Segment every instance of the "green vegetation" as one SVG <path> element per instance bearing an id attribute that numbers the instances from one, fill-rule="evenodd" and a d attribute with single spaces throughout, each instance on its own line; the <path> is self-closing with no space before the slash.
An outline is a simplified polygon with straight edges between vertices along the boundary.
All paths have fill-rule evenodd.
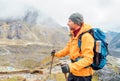
<path id="1" fill-rule="evenodd" d="M 58 74 L 53 74 L 49 75 L 45 78 L 41 81 L 52 80 L 61 81 L 65 81 L 65 77 L 63 73 L 56 73 Z"/>
<path id="2" fill-rule="evenodd" d="M 34 68 L 37 63 L 37 61 L 31 60 L 25 60 L 21 62 L 21 66 L 22 64 L 24 68 Z"/>
<path id="3" fill-rule="evenodd" d="M 92 81 L 98 81 L 98 76 L 93 76 Z"/>
<path id="4" fill-rule="evenodd" d="M 48 68 L 50 66 L 52 57 L 50 56 L 48 56 L 46 57 L 40 61 L 37 65 L 38 66 L 39 64 L 40 68 L 45 69 L 43 68 Z M 54 66 L 60 61 L 58 59 L 54 58 L 53 66 Z M 41 66 L 40 67 L 40 65 L 41 65 Z"/>
<path id="5" fill-rule="evenodd" d="M 2 80 L 0 80 L 1 81 L 26 81 L 26 79 L 20 76 L 16 76 L 14 77 Z"/>
<path id="6" fill-rule="evenodd" d="M 58 73 L 56 76 L 56 80 L 59 81 L 65 81 L 65 77 L 63 73 Z"/>
<path id="7" fill-rule="evenodd" d="M 55 74 L 51 74 L 51 77 L 50 74 L 48 78 L 47 76 L 44 80 L 41 81 L 51 80 L 50 79 L 58 81 L 65 81 L 65 77 L 63 73 L 59 73 Z M 94 75 L 92 79 L 92 81 L 98 81 L 98 76 L 96 75 Z"/>

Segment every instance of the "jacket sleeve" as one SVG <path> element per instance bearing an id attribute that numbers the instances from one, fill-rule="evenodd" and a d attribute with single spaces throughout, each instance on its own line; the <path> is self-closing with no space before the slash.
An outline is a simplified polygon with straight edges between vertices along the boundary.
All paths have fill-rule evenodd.
<path id="1" fill-rule="evenodd" d="M 56 53 L 55 54 L 56 57 L 63 57 L 69 54 L 70 43 L 70 39 L 67 44 L 64 48 L 64 49 L 61 50 Z"/>
<path id="2" fill-rule="evenodd" d="M 83 57 L 82 59 L 76 62 L 70 64 L 70 69 L 71 71 L 74 70 L 72 71 L 77 70 L 81 70 L 81 69 L 90 65 L 93 63 L 93 58 L 94 54 L 93 50 L 94 44 L 94 38 L 88 33 L 87 33 L 83 35 L 82 38 L 81 48 L 81 52 Z M 79 67 L 79 68 L 78 69 L 78 67 Z"/>

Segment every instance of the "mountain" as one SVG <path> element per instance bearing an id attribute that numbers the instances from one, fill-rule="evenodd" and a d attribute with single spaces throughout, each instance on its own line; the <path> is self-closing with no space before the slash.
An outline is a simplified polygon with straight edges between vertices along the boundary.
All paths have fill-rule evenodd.
<path id="1" fill-rule="evenodd" d="M 110 47 L 113 48 L 120 48 L 120 33 L 119 33 L 114 37 L 113 38 L 110 42 Z"/>
<path id="2" fill-rule="evenodd" d="M 66 43 L 68 39 L 68 31 L 67 27 L 63 27 L 60 25 L 53 19 L 44 14 L 43 13 L 33 9 L 30 9 L 26 11 L 24 16 L 20 17 L 3 19 L 0 19 L 0 67 L 2 66 L 6 66 L 10 67 L 7 69 L 10 70 L 14 68 L 23 69 L 23 70 L 27 68 L 28 69 L 34 69 L 37 67 L 41 69 L 42 68 L 48 71 L 51 61 L 51 55 L 50 57 L 51 50 L 55 49 L 56 50 L 60 49 L 65 46 Z M 119 78 L 120 71 L 118 71 L 119 67 L 117 65 L 119 64 L 116 64 L 115 67 L 111 66 L 106 67 L 100 72 L 96 73 L 100 78 L 100 79 L 108 81 L 115 81 L 114 78 L 119 80 L 120 79 L 115 77 L 118 76 Z M 107 34 L 107 38 L 111 46 L 115 48 L 118 48 L 120 44 L 118 40 L 120 40 L 120 34 L 118 34 L 115 32 L 108 32 Z M 25 77 L 26 75 L 26 79 L 29 79 L 33 81 L 31 78 L 33 78 L 37 79 L 36 75 L 27 74 L 23 75 L 20 74 L 19 76 L 23 76 Z M 115 58 L 113 58 L 113 60 L 108 58 L 109 64 L 111 63 L 114 64 L 118 62 L 114 61 L 117 59 Z M 59 73 L 61 72 L 60 67 L 55 65 L 52 71 L 54 72 L 55 70 L 55 73 L 58 68 L 60 72 Z M 48 77 L 45 75 L 50 73 L 46 72 L 43 76 L 39 76 L 38 78 L 40 79 L 44 79 L 44 75 L 47 79 Z M 8 74 L 8 77 L 1 74 L 0 79 L 8 78 L 9 76 Z M 55 58 L 54 61 L 54 63 L 59 63 L 60 61 L 60 60 Z M 119 55 L 119 52 L 115 52 L 111 54 L 117 54 L 116 57 L 120 56 Z M 55 76 L 61 76 L 56 73 Z M 5 71 L 4 70 L 0 68 L 1 71 Z M 66 59 L 68 58 L 64 58 L 62 59 Z M 63 75 L 62 72 L 61 75 Z M 10 75 L 11 77 L 13 76 L 11 75 Z M 93 80 L 96 81 L 98 80 Z"/>
<path id="3" fill-rule="evenodd" d="M 118 33 L 119 32 L 115 32 L 109 31 L 106 33 L 107 39 L 108 44 Z"/>
<path id="4" fill-rule="evenodd" d="M 57 51 L 63 48 L 66 44 L 68 40 L 68 30 L 57 23 L 55 20 L 43 13 L 34 9 L 31 8 L 21 13 L 25 13 L 24 16 L 16 17 L 11 17 L 3 19 L 0 19 L 0 66 L 10 66 L 22 69 L 31 68 L 35 68 L 38 63 L 48 56 L 51 58 L 50 54 L 52 50 L 56 50 Z M 42 63 L 37 66 L 42 67 L 39 65 L 43 65 L 43 63 Z"/>
<path id="5" fill-rule="evenodd" d="M 106 33 L 107 39 L 109 50 L 109 54 L 113 56 L 118 57 L 120 58 L 120 54 L 119 56 L 120 52 L 120 33 L 116 32 L 112 32 L 110 31 Z"/>
<path id="6" fill-rule="evenodd" d="M 41 12 L 34 9 L 28 9 L 27 11 L 26 9 L 25 15 L 20 18 L 14 18 L 0 19 L 0 37 L 1 41 L 5 41 L 10 42 L 8 41 L 13 41 L 13 42 L 21 40 L 21 41 L 26 42 L 24 41 L 33 42 L 39 42 L 45 44 L 61 47 L 61 46 L 65 45 L 68 39 L 68 37 L 67 32 L 69 32 L 65 30 L 65 28 L 58 24 L 55 20 L 50 17 L 49 17 Z"/>
<path id="7" fill-rule="evenodd" d="M 119 38 L 120 33 L 119 32 L 115 32 L 109 31 L 106 33 L 107 41 L 109 44 L 109 48 L 119 48 L 119 44 L 120 40 L 119 42 L 120 38 L 119 40 L 120 36 Z"/>

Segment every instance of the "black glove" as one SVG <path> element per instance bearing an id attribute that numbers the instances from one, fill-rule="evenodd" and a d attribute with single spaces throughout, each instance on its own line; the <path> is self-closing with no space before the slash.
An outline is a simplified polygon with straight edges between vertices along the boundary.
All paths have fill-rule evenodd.
<path id="1" fill-rule="evenodd" d="M 54 56 L 56 51 L 54 49 L 51 53 L 51 56 Z"/>
<path id="2" fill-rule="evenodd" d="M 63 73 L 68 73 L 70 70 L 68 64 L 62 64 L 61 67 Z"/>

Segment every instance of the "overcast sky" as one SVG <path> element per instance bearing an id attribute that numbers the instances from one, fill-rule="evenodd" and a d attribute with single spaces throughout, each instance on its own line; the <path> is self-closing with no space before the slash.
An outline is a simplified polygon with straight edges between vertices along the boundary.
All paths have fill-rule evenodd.
<path id="1" fill-rule="evenodd" d="M 28 7 L 32 7 L 37 9 L 41 11 L 54 19 L 60 24 L 64 26 L 66 26 L 68 18 L 71 14 L 75 12 L 79 12 L 79 13 L 83 14 L 85 22 L 90 24 L 95 27 L 99 27 L 105 31 L 115 31 L 120 32 L 120 0 L 0 0 L 0 18 L 4 18 L 12 16 L 12 17 L 21 16 L 19 15 L 24 15 L 23 10 L 24 12 L 24 8 Z"/>

